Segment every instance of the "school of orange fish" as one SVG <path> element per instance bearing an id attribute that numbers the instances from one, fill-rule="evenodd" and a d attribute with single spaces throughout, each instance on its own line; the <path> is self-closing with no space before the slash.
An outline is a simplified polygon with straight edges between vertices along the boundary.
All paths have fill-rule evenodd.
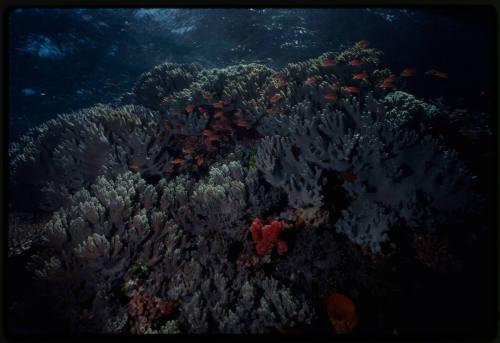
<path id="1" fill-rule="evenodd" d="M 193 156 L 189 160 L 195 169 L 201 166 L 205 160 L 204 153 L 218 149 L 212 144 L 221 140 L 228 141 L 233 134 L 233 131 L 239 128 L 243 128 L 247 130 L 251 129 L 251 127 L 244 118 L 242 110 L 234 110 L 224 111 L 224 107 L 231 104 L 231 99 L 226 99 L 223 101 L 219 100 L 212 103 L 211 106 L 215 112 L 212 116 L 215 122 L 210 127 L 203 130 L 201 138 L 201 143 L 205 146 L 201 148 L 199 144 L 195 146 L 186 146 L 181 149 L 182 153 L 187 156 Z M 347 85 L 330 84 L 329 87 L 333 91 L 322 95 L 325 100 L 333 100 L 338 99 L 339 94 L 333 92 L 343 91 L 353 95 L 361 92 L 357 86 Z M 196 110 L 206 118 L 209 116 L 210 105 L 197 106 L 193 104 L 189 104 L 184 109 L 185 115 L 193 114 Z M 269 99 L 269 105 L 266 112 L 270 114 L 275 113 L 283 113 L 282 108 L 277 105 L 282 97 L 278 92 Z M 188 160 L 185 158 L 177 157 L 169 162 L 173 165 L 166 170 L 166 173 L 172 173 L 176 170 L 172 167 L 177 167 L 177 172 L 182 171 L 186 166 Z M 178 130 L 178 133 L 183 134 L 183 129 L 178 121 L 173 118 L 169 121 L 164 118 L 163 123 L 164 127 L 169 131 Z M 399 79 L 394 74 L 382 80 L 384 81 L 377 86 L 386 89 L 390 89 L 395 87 L 395 82 Z M 431 69 L 423 73 L 428 76 L 434 76 L 444 79 L 448 79 L 448 74 L 434 69 Z M 272 77 L 277 88 L 285 86 L 287 82 L 281 73 Z M 399 77 L 406 78 L 412 77 L 416 75 L 416 69 L 407 68 L 400 73 Z M 352 80 L 360 80 L 369 79 L 370 75 L 365 72 L 359 72 L 352 75 Z M 332 59 L 320 61 L 320 65 L 324 67 L 335 67 L 340 63 Z M 355 59 L 348 62 L 346 65 L 362 67 L 363 63 L 360 59 Z M 364 48 L 368 46 L 369 42 L 364 40 L 355 43 L 356 47 Z M 312 76 L 303 81 L 307 85 L 315 84 L 317 80 Z M 212 94 L 202 90 L 202 98 L 208 100 L 213 99 Z M 182 112 L 180 108 L 173 108 L 170 113 L 174 115 L 178 115 Z M 174 97 L 170 95 L 164 99 L 168 102 L 174 101 Z M 136 164 L 131 164 L 129 169 L 137 169 L 140 167 Z"/>

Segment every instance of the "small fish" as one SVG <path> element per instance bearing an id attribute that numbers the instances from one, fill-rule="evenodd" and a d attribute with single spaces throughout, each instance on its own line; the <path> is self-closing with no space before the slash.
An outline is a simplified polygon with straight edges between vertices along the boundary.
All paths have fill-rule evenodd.
<path id="1" fill-rule="evenodd" d="M 237 123 L 237 126 L 243 127 L 247 127 L 247 128 L 249 127 L 248 123 L 245 123 L 247 122 L 243 120 L 239 120 Z"/>
<path id="2" fill-rule="evenodd" d="M 171 129 L 172 131 L 172 127 L 167 123 L 164 124 L 164 125 L 166 129 L 170 131 Z"/>
<path id="3" fill-rule="evenodd" d="M 434 69 L 429 69 L 431 70 L 428 70 L 423 74 L 428 75 L 433 75 L 438 71 Z"/>
<path id="4" fill-rule="evenodd" d="M 198 156 L 195 157 L 196 161 L 196 166 L 199 166 L 203 163 L 204 159 L 202 157 Z"/>
<path id="5" fill-rule="evenodd" d="M 173 124 L 177 126 L 181 125 L 179 123 L 176 119 L 172 119 Z"/>
<path id="6" fill-rule="evenodd" d="M 196 107 L 193 105 L 188 105 L 189 106 L 186 106 L 185 110 L 186 112 L 190 112 Z"/>
<path id="7" fill-rule="evenodd" d="M 362 40 L 360 41 L 355 43 L 356 46 L 359 47 L 363 47 L 368 45 L 370 43 L 366 40 Z"/>
<path id="8" fill-rule="evenodd" d="M 343 89 L 351 93 L 359 93 L 359 89 L 357 87 L 353 86 L 345 86 L 347 87 L 343 87 Z"/>
<path id="9" fill-rule="evenodd" d="M 440 77 L 440 78 L 444 78 L 446 79 L 448 78 L 448 74 L 443 72 L 437 72 L 433 75 Z"/>
<path id="10" fill-rule="evenodd" d="M 282 79 L 282 75 L 280 74 L 281 75 L 277 75 L 272 78 L 275 80 L 281 80 Z"/>
<path id="11" fill-rule="evenodd" d="M 277 83 L 278 87 L 280 87 L 286 85 L 286 82 L 284 81 L 280 81 Z"/>
<path id="12" fill-rule="evenodd" d="M 208 129 L 204 129 L 206 130 L 203 130 L 203 135 L 208 136 L 210 136 L 212 133 L 212 131 Z"/>
<path id="13" fill-rule="evenodd" d="M 231 99 L 228 99 L 224 101 L 224 105 L 229 105 L 231 103 Z"/>
<path id="14" fill-rule="evenodd" d="M 222 121 L 227 121 L 227 118 L 226 117 L 222 115 L 220 119 Z"/>
<path id="15" fill-rule="evenodd" d="M 330 88 L 334 90 L 338 90 L 340 87 L 336 84 L 332 84 L 328 86 L 330 87 Z"/>
<path id="16" fill-rule="evenodd" d="M 183 134 L 184 129 L 182 128 L 184 127 L 180 127 L 179 132 L 180 130 L 180 134 Z"/>
<path id="17" fill-rule="evenodd" d="M 336 64 L 337 62 L 335 60 L 329 59 L 330 60 L 325 60 L 321 61 L 321 65 L 324 66 L 332 66 Z"/>
<path id="18" fill-rule="evenodd" d="M 281 95 L 279 94 L 275 94 L 270 100 L 271 103 L 273 103 L 277 101 L 281 98 Z"/>
<path id="19" fill-rule="evenodd" d="M 384 88 L 391 88 L 395 86 L 391 83 L 389 82 L 385 82 L 381 84 L 380 83 L 379 87 Z"/>
<path id="20" fill-rule="evenodd" d="M 166 170 L 167 173 L 172 173 L 173 172 L 173 168 L 172 167 L 168 167 Z"/>
<path id="21" fill-rule="evenodd" d="M 224 128 L 231 131 L 233 130 L 231 126 L 226 124 Z"/>
<path id="22" fill-rule="evenodd" d="M 402 73 L 400 75 L 405 77 L 414 76 L 414 75 L 416 71 L 413 69 L 404 69 Z"/>
<path id="23" fill-rule="evenodd" d="M 356 180 L 356 177 L 352 170 L 348 170 L 350 171 L 342 172 L 339 175 L 339 177 L 342 179 L 346 181 L 352 181 Z"/>
<path id="24" fill-rule="evenodd" d="M 337 99 L 337 96 L 336 95 L 332 93 L 329 93 L 323 96 L 325 97 L 323 98 L 328 99 Z"/>
<path id="25" fill-rule="evenodd" d="M 368 74 L 364 73 L 361 73 L 353 75 L 353 79 L 364 79 L 368 78 Z"/>
<path id="26" fill-rule="evenodd" d="M 172 96 L 168 96 L 166 99 L 166 101 L 170 102 L 171 100 L 172 102 L 173 98 Z"/>
<path id="27" fill-rule="evenodd" d="M 193 152 L 193 147 L 184 147 L 186 148 L 182 148 L 182 152 L 185 154 L 189 154 Z"/>
<path id="28" fill-rule="evenodd" d="M 175 164 L 183 163 L 184 161 L 184 160 L 180 158 L 176 158 L 178 159 L 175 159 L 171 161 L 170 162 L 170 163 Z"/>
<path id="29" fill-rule="evenodd" d="M 347 64 L 352 66 L 361 64 L 361 61 L 358 59 L 354 59 L 356 60 L 352 60 L 348 62 L 349 63 Z"/>
<path id="30" fill-rule="evenodd" d="M 215 123 L 217 124 L 213 124 L 212 127 L 215 131 L 220 130 L 222 127 L 223 126 L 219 123 Z"/>
<path id="31" fill-rule="evenodd" d="M 178 172 L 181 172 L 185 167 L 184 163 L 183 165 L 180 165 L 178 169 Z"/>
<path id="32" fill-rule="evenodd" d="M 265 111 L 268 113 L 276 113 L 276 110 L 272 108 L 269 108 Z"/>
<path id="33" fill-rule="evenodd" d="M 233 114 L 237 117 L 241 117 L 240 118 L 242 117 L 242 113 L 239 111 L 238 111 Z"/>
<path id="34" fill-rule="evenodd" d="M 198 109 L 199 112 L 203 112 L 203 107 L 201 106 L 199 106 Z"/>
<path id="35" fill-rule="evenodd" d="M 216 108 L 222 108 L 223 106 L 223 104 L 219 102 L 217 102 L 213 104 L 213 107 Z"/>
<path id="36" fill-rule="evenodd" d="M 205 99 L 211 99 L 212 97 L 210 93 L 203 93 L 202 97 Z"/>
<path id="37" fill-rule="evenodd" d="M 222 117 L 223 111 L 220 111 L 214 114 L 214 118 L 219 118 L 221 115 Z"/>
<path id="38" fill-rule="evenodd" d="M 140 167 L 136 164 L 132 164 L 128 167 L 131 169 L 137 169 Z"/>
<path id="39" fill-rule="evenodd" d="M 388 83 L 396 81 L 396 77 L 394 76 L 392 76 L 384 79 L 384 83 Z"/>
<path id="40" fill-rule="evenodd" d="M 174 108 L 172 111 L 172 114 L 179 114 L 180 110 L 178 108 Z"/>
<path id="41" fill-rule="evenodd" d="M 309 78 L 304 82 L 307 84 L 311 84 L 315 82 L 316 80 L 315 78 L 311 77 Z"/>
<path id="42" fill-rule="evenodd" d="M 220 140 L 220 136 L 218 135 L 212 135 L 214 136 L 210 136 L 208 139 L 208 141 L 216 141 Z"/>

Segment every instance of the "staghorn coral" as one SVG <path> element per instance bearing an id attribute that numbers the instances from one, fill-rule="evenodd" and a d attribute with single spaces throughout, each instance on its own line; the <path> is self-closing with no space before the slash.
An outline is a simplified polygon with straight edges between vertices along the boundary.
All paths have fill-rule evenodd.
<path id="1" fill-rule="evenodd" d="M 99 175 L 112 175 L 129 170 L 130 166 L 136 166 L 145 177 L 153 180 L 164 176 L 166 167 L 171 160 L 168 150 L 171 134 L 162 128 L 158 114 L 151 112 L 140 106 L 128 105 L 116 109 L 103 105 L 80 111 L 71 115 L 63 115 L 31 130 L 21 138 L 21 143 L 12 147 L 9 153 L 11 160 L 9 174 L 15 185 L 11 186 L 10 192 L 17 207 L 38 207 L 52 212 L 67 200 L 67 196 L 60 197 L 61 193 L 74 192 L 94 182 Z M 22 197 L 30 191 L 32 196 L 28 199 Z"/>

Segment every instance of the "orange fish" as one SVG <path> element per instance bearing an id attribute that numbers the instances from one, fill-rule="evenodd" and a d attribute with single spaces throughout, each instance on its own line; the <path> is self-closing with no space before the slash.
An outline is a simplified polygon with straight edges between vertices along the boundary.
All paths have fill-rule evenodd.
<path id="1" fill-rule="evenodd" d="M 199 112 L 203 112 L 203 107 L 199 106 L 198 109 Z"/>
<path id="2" fill-rule="evenodd" d="M 186 112 L 190 112 L 196 107 L 193 105 L 188 105 L 189 106 L 186 106 L 185 110 Z"/>
<path id="3" fill-rule="evenodd" d="M 223 111 L 220 111 L 214 114 L 214 118 L 219 118 L 221 115 L 222 117 Z"/>
<path id="4" fill-rule="evenodd" d="M 361 40 L 361 41 L 355 43 L 356 46 L 359 47 L 367 46 L 369 43 L 369 42 L 365 40 Z"/>
<path id="5" fill-rule="evenodd" d="M 169 96 L 165 99 L 170 102 L 171 101 L 173 100 L 173 97 L 171 96 Z"/>
<path id="6" fill-rule="evenodd" d="M 352 66 L 361 64 L 361 61 L 357 59 L 351 61 L 350 62 L 349 60 L 348 65 L 351 65 Z"/>
<path id="7" fill-rule="evenodd" d="M 171 161 L 170 162 L 170 163 L 175 164 L 183 163 L 184 161 L 184 160 L 180 158 L 176 158 L 178 159 L 175 159 Z"/>
<path id="8" fill-rule="evenodd" d="M 210 136 L 208 139 L 208 141 L 215 141 L 220 140 L 220 136 L 218 135 L 212 135 L 214 136 Z"/>
<path id="9" fill-rule="evenodd" d="M 352 181 L 356 180 L 356 177 L 352 170 L 347 170 L 349 171 L 341 172 L 339 175 L 340 178 L 346 181 Z"/>
<path id="10" fill-rule="evenodd" d="M 223 106 L 223 104 L 219 102 L 217 102 L 213 104 L 213 107 L 216 108 L 222 108 Z"/>
<path id="11" fill-rule="evenodd" d="M 202 95 L 204 99 L 208 99 L 212 98 L 211 94 L 209 93 L 203 93 L 203 95 Z"/>
<path id="12" fill-rule="evenodd" d="M 239 111 L 238 111 L 233 114 L 237 117 L 242 117 L 242 113 Z"/>
<path id="13" fill-rule="evenodd" d="M 185 165 L 181 165 L 180 167 L 179 165 L 178 172 L 181 172 L 185 167 Z"/>
<path id="14" fill-rule="evenodd" d="M 428 75 L 432 75 L 436 73 L 438 71 L 434 69 L 429 69 L 431 70 L 428 70 L 423 74 Z"/>
<path id="15" fill-rule="evenodd" d="M 412 76 L 414 75 L 416 71 L 413 69 L 404 69 L 402 73 L 400 75 L 405 77 Z"/>
<path id="16" fill-rule="evenodd" d="M 220 120 L 223 121 L 227 121 L 227 118 L 225 116 L 221 116 Z"/>
<path id="17" fill-rule="evenodd" d="M 137 169 L 140 167 L 136 164 L 133 164 L 128 167 L 131 169 Z"/>
<path id="18" fill-rule="evenodd" d="M 227 105 L 231 103 L 231 99 L 228 99 L 224 101 L 224 105 Z"/>
<path id="19" fill-rule="evenodd" d="M 199 156 L 195 156 L 196 162 L 196 166 L 200 166 L 202 164 L 204 160 L 203 158 Z"/>
<path id="20" fill-rule="evenodd" d="M 325 97 L 323 98 L 328 99 L 337 99 L 337 96 L 336 95 L 332 93 L 329 93 L 323 96 Z"/>
<path id="21" fill-rule="evenodd" d="M 331 84 L 329 87 L 334 90 L 340 89 L 339 88 L 339 86 L 335 84 Z"/>
<path id="22" fill-rule="evenodd" d="M 223 126 L 219 123 L 217 123 L 213 125 L 212 124 L 212 128 L 217 131 L 218 129 L 219 131 L 222 127 Z"/>
<path id="23" fill-rule="evenodd" d="M 186 154 L 189 154 L 193 152 L 193 147 L 185 147 L 187 148 L 182 148 L 182 152 Z"/>
<path id="24" fill-rule="evenodd" d="M 168 173 L 172 173 L 173 171 L 172 167 L 170 167 L 166 169 L 167 174 Z"/>
<path id="25" fill-rule="evenodd" d="M 357 87 L 353 86 L 346 86 L 348 87 L 343 87 L 343 89 L 351 93 L 358 93 L 359 91 L 359 89 Z"/>
<path id="26" fill-rule="evenodd" d="M 279 86 L 277 87 L 280 87 L 286 85 L 286 82 L 284 81 L 279 81 L 277 85 Z"/>
<path id="27" fill-rule="evenodd" d="M 447 79 L 448 78 L 448 74 L 443 72 L 435 72 L 434 76 L 435 75 L 438 76 L 438 77 Z"/>
<path id="28" fill-rule="evenodd" d="M 269 108 L 265 111 L 268 113 L 276 113 L 276 110 L 272 108 Z"/>
<path id="29" fill-rule="evenodd" d="M 183 134 L 184 129 L 182 128 L 184 127 L 180 127 L 179 132 L 180 130 L 180 134 Z"/>
<path id="30" fill-rule="evenodd" d="M 272 78 L 275 80 L 281 80 L 282 79 L 282 75 L 277 75 Z"/>
<path id="31" fill-rule="evenodd" d="M 281 98 L 281 95 L 279 94 L 275 94 L 270 100 L 270 102 L 274 103 L 275 102 Z"/>
<path id="32" fill-rule="evenodd" d="M 385 78 L 384 81 L 385 83 L 392 82 L 396 81 L 396 77 L 394 76 L 390 76 L 392 77 Z"/>
<path id="33" fill-rule="evenodd" d="M 176 108 L 172 110 L 172 114 L 177 114 L 181 111 L 177 108 Z"/>
<path id="34" fill-rule="evenodd" d="M 168 130 L 172 130 L 172 127 L 168 124 L 166 123 L 164 124 L 166 129 Z"/>
<path id="35" fill-rule="evenodd" d="M 394 87 L 393 83 L 387 82 L 385 82 L 381 84 L 380 83 L 379 87 L 384 88 L 390 88 Z"/>
<path id="36" fill-rule="evenodd" d="M 331 60 L 327 60 L 321 61 L 321 65 L 324 66 L 331 66 L 336 64 L 337 62 L 335 60 L 329 59 Z"/>
<path id="37" fill-rule="evenodd" d="M 247 123 L 245 123 L 247 122 L 243 120 L 239 120 L 237 123 L 237 126 L 243 127 L 247 127 L 247 128 L 249 127 Z"/>
<path id="38" fill-rule="evenodd" d="M 177 126 L 181 125 L 179 123 L 176 119 L 172 119 L 173 124 Z"/>
<path id="39" fill-rule="evenodd" d="M 206 130 L 203 130 L 203 135 L 208 136 L 210 136 L 212 133 L 212 131 L 208 129 L 204 129 Z"/>
<path id="40" fill-rule="evenodd" d="M 316 80 L 315 78 L 311 77 L 309 78 L 304 82 L 307 84 L 311 84 L 315 82 Z"/>
<path id="41" fill-rule="evenodd" d="M 355 74 L 353 77 L 353 79 L 364 79 L 368 78 L 368 74 L 364 73 L 358 73 L 360 74 Z"/>

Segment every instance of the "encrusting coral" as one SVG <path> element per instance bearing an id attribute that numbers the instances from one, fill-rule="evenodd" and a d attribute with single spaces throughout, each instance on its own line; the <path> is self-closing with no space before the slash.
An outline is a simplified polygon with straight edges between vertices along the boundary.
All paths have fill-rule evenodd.
<path id="1" fill-rule="evenodd" d="M 167 63 L 141 75 L 132 92 L 113 104 L 101 105 L 59 117 L 29 131 L 10 147 L 9 194 L 14 212 L 42 210 L 50 217 L 31 244 L 32 232 L 10 232 L 9 249 L 14 253 L 29 256 L 28 269 L 37 291 L 53 300 L 55 310 L 75 332 L 134 333 L 264 333 L 283 328 L 307 328 L 319 318 L 312 295 L 331 287 L 342 288 L 351 278 L 366 286 L 371 281 L 364 268 L 347 268 L 353 258 L 342 244 L 342 238 L 380 253 L 391 232 L 403 228 L 434 231 L 453 217 L 464 215 L 476 199 L 469 185 L 471 173 L 442 139 L 433 135 L 429 127 L 447 113 L 408 94 L 379 86 L 392 72 L 381 67 L 381 51 L 356 46 L 341 52 L 327 52 L 316 59 L 290 64 L 278 72 L 257 64 L 233 66 L 222 69 L 203 69 L 200 65 Z M 339 331 L 348 332 L 356 325 L 351 322 Z M 17 222 L 10 225 L 11 230 L 24 230 Z"/>

